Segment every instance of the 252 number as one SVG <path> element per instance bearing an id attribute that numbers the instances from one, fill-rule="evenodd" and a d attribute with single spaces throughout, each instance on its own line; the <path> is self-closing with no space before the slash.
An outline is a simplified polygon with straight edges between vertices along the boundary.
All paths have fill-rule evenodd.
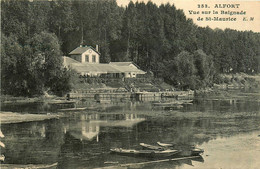
<path id="1" fill-rule="evenodd" d="M 197 7 L 200 8 L 208 8 L 210 7 L 206 4 L 197 4 Z"/>

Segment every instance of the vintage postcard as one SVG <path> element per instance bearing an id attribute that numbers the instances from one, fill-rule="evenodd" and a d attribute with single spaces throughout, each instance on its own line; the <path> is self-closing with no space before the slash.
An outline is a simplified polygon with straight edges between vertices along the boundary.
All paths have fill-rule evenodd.
<path id="1" fill-rule="evenodd" d="M 1 0 L 1 58 L 0 153 L 0 168 L 24 168 L 91 169 L 95 168 L 112 169 L 120 168 L 175 169 L 202 168 L 207 169 L 245 169 L 255 169 L 260 167 L 260 9 L 260 1 L 213 0 L 7 0 Z"/>

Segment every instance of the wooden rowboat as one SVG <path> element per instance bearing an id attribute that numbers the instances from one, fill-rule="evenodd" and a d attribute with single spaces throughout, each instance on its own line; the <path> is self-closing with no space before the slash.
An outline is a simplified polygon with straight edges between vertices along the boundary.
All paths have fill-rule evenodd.
<path id="1" fill-rule="evenodd" d="M 176 101 L 172 102 L 161 102 L 153 103 L 154 106 L 175 106 L 183 104 L 183 102 L 181 101 Z"/>
<path id="2" fill-rule="evenodd" d="M 84 107 L 80 108 L 69 108 L 63 109 L 59 109 L 59 111 L 80 111 L 87 110 L 87 107 Z"/>
<path id="3" fill-rule="evenodd" d="M 157 142 L 158 145 L 162 147 L 173 147 L 174 145 L 175 144 L 171 144 L 165 143 Z"/>
<path id="4" fill-rule="evenodd" d="M 178 150 L 165 150 L 161 151 L 153 150 L 140 150 L 128 149 L 116 148 L 114 149 L 110 149 L 111 152 L 114 153 L 121 155 L 139 156 L 148 157 L 153 157 L 151 158 L 158 157 L 168 157 L 173 155 L 179 152 Z"/>
<path id="5" fill-rule="evenodd" d="M 146 149 L 155 150 L 162 151 L 166 149 L 160 146 L 156 146 L 143 143 L 140 143 L 141 146 Z"/>
<path id="6" fill-rule="evenodd" d="M 191 149 L 191 155 L 195 155 L 193 156 L 199 155 L 205 152 L 203 151 L 205 150 L 198 148 L 195 148 Z"/>
<path id="7" fill-rule="evenodd" d="M 199 155 L 205 152 L 203 151 L 205 150 L 198 148 L 197 148 L 194 146 L 191 147 L 193 148 L 184 151 L 181 153 L 189 156 L 191 156 L 189 155 L 195 156 Z M 176 145 L 173 144 L 171 144 L 165 143 L 157 142 L 158 145 L 162 147 L 169 148 L 171 148 Z"/>

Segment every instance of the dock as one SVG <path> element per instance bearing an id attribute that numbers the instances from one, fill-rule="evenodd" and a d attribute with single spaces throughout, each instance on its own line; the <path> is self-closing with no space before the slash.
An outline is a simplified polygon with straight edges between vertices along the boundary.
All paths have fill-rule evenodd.
<path id="1" fill-rule="evenodd" d="M 194 91 L 170 91 L 150 92 L 145 91 L 135 92 L 129 92 L 125 90 L 121 89 L 112 89 L 108 90 L 80 90 L 74 91 L 68 94 L 70 99 L 89 98 L 90 98 L 98 100 L 103 100 L 121 98 L 133 98 L 139 100 L 146 100 L 146 98 L 151 98 L 160 97 L 158 98 L 166 97 L 179 98 L 183 98 L 190 99 L 194 97 Z"/>

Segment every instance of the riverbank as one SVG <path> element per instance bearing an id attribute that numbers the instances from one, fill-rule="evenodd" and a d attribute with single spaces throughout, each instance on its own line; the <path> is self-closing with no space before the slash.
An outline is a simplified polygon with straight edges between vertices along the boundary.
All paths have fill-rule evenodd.
<path id="1" fill-rule="evenodd" d="M 219 75 L 219 78 L 217 79 L 215 85 L 214 83 L 214 88 L 221 89 L 232 89 L 249 88 L 260 88 L 260 74 L 253 75 L 249 75 L 244 73 L 239 73 L 235 74 L 223 74 Z"/>
<path id="2" fill-rule="evenodd" d="M 53 114 L 45 114 L 47 115 L 39 114 L 23 114 L 11 112 L 0 112 L 0 118 L 1 124 L 18 123 L 23 122 L 40 121 L 46 120 L 49 119 L 59 118 L 60 116 L 61 115 Z"/>
<path id="3" fill-rule="evenodd" d="M 74 101 L 68 101 L 66 97 L 59 97 L 55 96 L 47 97 L 43 96 L 29 97 L 21 97 L 23 96 L 18 97 L 7 95 L 2 95 L 1 98 L 1 103 L 6 103 L 4 104 L 13 103 L 44 103 L 54 104 L 61 103 L 59 104 L 66 103 L 71 103 Z"/>
<path id="4" fill-rule="evenodd" d="M 39 165 L 33 164 L 26 164 L 28 165 L 20 164 L 1 164 L 0 167 L 1 165 L 1 169 L 10 169 L 14 168 L 25 169 L 52 169 L 57 168 L 58 163 L 54 163 L 52 164 L 37 164 Z"/>
<path id="5" fill-rule="evenodd" d="M 117 83 L 109 84 L 110 86 L 103 84 L 104 85 L 98 84 L 92 85 L 87 83 L 79 87 L 75 88 L 65 97 L 59 97 L 51 95 L 45 94 L 44 96 L 32 97 L 33 98 L 25 97 L 16 97 L 8 95 L 1 95 L 1 103 L 28 103 L 41 102 L 53 104 L 60 103 L 66 103 L 73 102 L 66 99 L 72 98 L 70 99 L 80 100 L 84 98 L 99 99 L 120 98 L 133 98 L 152 97 L 176 97 L 184 95 L 190 95 L 190 91 L 180 91 L 160 80 L 154 81 L 148 81 L 142 82 L 136 81 L 135 82 L 133 78 L 131 82 L 125 83 Z M 254 75 L 250 75 L 242 73 L 237 74 L 220 74 L 216 82 L 212 87 L 198 90 L 196 89 L 195 96 L 202 97 L 218 97 L 222 98 L 227 97 L 237 97 L 235 90 L 251 90 L 252 94 L 256 95 L 256 98 L 260 97 L 258 93 L 260 86 L 260 74 Z"/>
<path id="6" fill-rule="evenodd" d="M 197 97 L 218 98 L 227 98 L 240 97 L 244 97 L 240 92 L 239 93 L 236 91 L 245 91 L 250 92 L 253 97 L 254 95 L 256 99 L 260 99 L 260 92 L 259 94 L 260 88 L 260 75 L 249 75 L 242 73 L 238 73 L 240 74 L 222 74 L 217 82 L 211 88 L 207 88 L 198 90 L 196 90 L 195 94 Z"/>

